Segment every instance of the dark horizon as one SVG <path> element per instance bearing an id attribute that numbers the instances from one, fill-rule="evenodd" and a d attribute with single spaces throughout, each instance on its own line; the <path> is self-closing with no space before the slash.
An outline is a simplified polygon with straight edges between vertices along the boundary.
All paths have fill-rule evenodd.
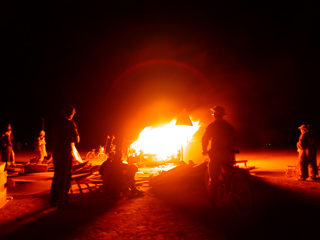
<path id="1" fill-rule="evenodd" d="M 312 124 L 319 136 L 320 126 L 317 80 L 318 40 L 317 32 L 319 19 L 314 6 L 298 1 L 287 1 L 280 3 L 258 3 L 254 1 L 240 4 L 214 3 L 207 4 L 193 3 L 116 3 L 63 3 L 5 3 L 1 25 L 4 31 L 1 47 L 3 61 L 1 91 L 1 126 L 11 122 L 16 140 L 29 141 L 36 138 L 41 128 L 43 118 L 48 140 L 52 126 L 63 104 L 73 104 L 77 110 L 75 118 L 81 137 L 81 144 L 92 147 L 103 144 L 107 135 L 113 134 L 131 139 L 136 137 L 144 127 L 164 121 L 169 121 L 186 108 L 189 114 L 206 124 L 210 121 L 209 108 L 215 105 L 225 106 L 228 115 L 228 119 L 242 135 L 243 145 L 252 145 L 262 139 L 276 138 L 277 145 L 295 143 L 298 133 L 297 127 L 302 124 Z"/>

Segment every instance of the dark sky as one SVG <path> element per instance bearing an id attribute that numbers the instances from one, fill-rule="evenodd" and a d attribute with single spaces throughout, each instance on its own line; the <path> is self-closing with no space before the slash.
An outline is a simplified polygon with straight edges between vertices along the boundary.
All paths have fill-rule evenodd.
<path id="1" fill-rule="evenodd" d="M 251 139 L 263 142 L 275 136 L 282 140 L 284 134 L 296 136 L 298 126 L 303 123 L 313 124 L 318 132 L 320 127 L 318 92 L 319 36 L 319 15 L 313 5 L 304 1 L 283 1 L 275 3 L 257 1 L 234 3 L 223 1 L 213 1 L 209 4 L 201 4 L 197 1 L 152 3 L 154 1 L 133 1 L 129 3 L 108 3 L 117 1 L 75 1 L 63 3 L 53 2 L 31 3 L 27 1 L 11 2 L 1 7 L 1 56 L 2 60 L 1 81 L 1 126 L 11 122 L 16 139 L 23 141 L 29 141 L 37 136 L 43 118 L 49 141 L 51 128 L 63 105 L 72 104 L 78 109 L 74 119 L 79 128 L 82 144 L 88 146 L 103 145 L 107 134 L 121 135 L 133 140 L 144 127 L 164 121 L 169 121 L 185 108 L 192 116 L 206 124 L 210 122 L 208 108 L 218 104 L 224 106 L 229 114 L 228 119 L 244 137 L 244 141 Z"/>

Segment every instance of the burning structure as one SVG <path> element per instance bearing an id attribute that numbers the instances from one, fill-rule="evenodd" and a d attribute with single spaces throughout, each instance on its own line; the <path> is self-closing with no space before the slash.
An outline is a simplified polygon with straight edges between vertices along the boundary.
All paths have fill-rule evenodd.
<path id="1" fill-rule="evenodd" d="M 143 163 L 144 162 L 165 163 L 172 162 L 178 162 L 183 160 L 184 150 L 188 149 L 188 145 L 193 139 L 194 134 L 197 132 L 200 126 L 199 122 L 193 121 L 189 118 L 184 110 L 181 114 L 179 118 L 173 120 L 169 123 L 154 127 L 149 126 L 143 129 L 139 136 L 137 140 L 130 145 L 128 156 L 128 162 L 130 161 Z M 186 115 L 190 122 L 182 120 L 186 119 Z"/>

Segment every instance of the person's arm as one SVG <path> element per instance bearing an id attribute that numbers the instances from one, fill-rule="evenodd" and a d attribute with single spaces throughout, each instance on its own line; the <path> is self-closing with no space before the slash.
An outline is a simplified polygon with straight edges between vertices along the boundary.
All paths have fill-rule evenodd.
<path id="1" fill-rule="evenodd" d="M 208 128 L 207 128 L 202 138 L 202 154 L 205 155 L 207 154 L 208 150 L 207 151 L 209 140 L 210 140 L 210 136 L 208 130 Z"/>
<path id="2" fill-rule="evenodd" d="M 79 135 L 75 137 L 73 142 L 75 143 L 79 143 L 80 141 L 80 136 Z"/>
<path id="3" fill-rule="evenodd" d="M 72 142 L 75 144 L 75 143 L 79 143 L 80 142 L 80 138 L 77 128 L 76 124 L 72 121 L 73 125 L 73 131 L 71 141 Z"/>
<path id="4" fill-rule="evenodd" d="M 306 149 L 307 145 L 307 138 L 306 134 L 302 134 L 299 138 L 299 142 L 297 143 L 297 147 L 299 150 L 303 150 Z"/>

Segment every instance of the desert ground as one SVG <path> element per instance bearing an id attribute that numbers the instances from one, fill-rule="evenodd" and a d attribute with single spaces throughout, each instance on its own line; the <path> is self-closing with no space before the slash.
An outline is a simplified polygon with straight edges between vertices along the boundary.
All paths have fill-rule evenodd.
<path id="1" fill-rule="evenodd" d="M 318 227 L 320 223 L 320 181 L 297 181 L 293 175 L 285 173 L 289 165 L 297 165 L 297 154 L 295 150 L 279 150 L 265 149 L 253 151 L 242 151 L 236 158 L 248 160 L 248 166 L 253 168 L 250 172 L 250 180 L 254 197 L 254 211 L 249 217 L 242 217 L 236 214 L 227 199 L 217 206 L 212 206 L 208 199 L 204 186 L 197 184 L 169 184 L 158 187 L 152 187 L 146 182 L 138 186 L 146 193 L 138 197 L 125 197 L 117 201 L 106 198 L 100 187 L 91 191 L 78 192 L 76 184 L 72 186 L 74 193 L 70 195 L 70 207 L 62 211 L 50 207 L 48 201 L 51 181 L 50 177 L 43 177 L 36 181 L 15 184 L 7 189 L 9 200 L 0 210 L 0 239 L 151 239 L 299 239 L 309 237 L 319 237 Z M 33 153 L 22 153 L 17 155 L 17 161 L 29 158 Z M 137 178 L 146 178 L 147 174 L 140 170 Z"/>

